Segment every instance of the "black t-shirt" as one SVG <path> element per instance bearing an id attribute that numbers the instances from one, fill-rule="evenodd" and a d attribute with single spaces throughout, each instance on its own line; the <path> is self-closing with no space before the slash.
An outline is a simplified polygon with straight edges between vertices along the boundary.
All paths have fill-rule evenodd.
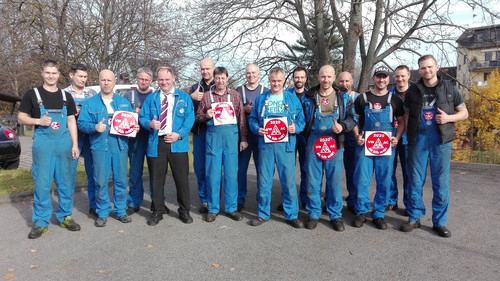
<path id="1" fill-rule="evenodd" d="M 34 89 L 30 89 L 23 97 L 21 103 L 19 107 L 19 111 L 27 114 L 33 118 L 40 118 L 40 109 Z M 46 90 L 42 87 L 37 87 L 44 107 L 47 109 L 62 109 L 64 102 L 62 96 L 61 90 L 59 89 L 55 92 L 50 92 Z M 70 93 L 65 92 L 66 96 L 66 102 L 67 112 L 68 116 L 76 114 L 76 107 L 74 101 Z"/>
<path id="2" fill-rule="evenodd" d="M 400 97 L 389 92 L 385 95 L 381 96 L 375 96 L 372 92 L 368 91 L 366 94 L 368 102 L 371 102 L 373 106 L 377 103 L 381 104 L 381 109 L 383 109 L 387 106 L 388 94 L 392 94 L 391 100 L 391 104 L 393 111 L 393 116 L 395 117 L 404 116 L 404 111 L 403 102 Z M 365 102 L 362 94 L 360 94 L 354 103 L 355 109 L 356 114 L 359 115 L 359 125 L 362 130 L 364 123 L 364 118 Z"/>

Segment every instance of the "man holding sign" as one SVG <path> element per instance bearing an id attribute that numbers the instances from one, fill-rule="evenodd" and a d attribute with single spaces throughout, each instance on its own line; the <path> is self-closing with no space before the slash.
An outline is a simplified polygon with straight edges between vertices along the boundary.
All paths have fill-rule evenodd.
<path id="1" fill-rule="evenodd" d="M 307 177 L 307 195 L 306 206 L 309 216 L 305 224 L 306 229 L 315 229 L 322 211 L 321 204 L 321 193 L 323 178 L 323 170 L 326 177 L 326 188 L 325 192 L 326 202 L 326 207 L 333 229 L 337 231 L 343 231 L 345 227 L 341 212 L 343 207 L 342 192 L 341 188 L 344 134 L 351 131 L 356 125 L 353 118 L 352 101 L 346 91 L 332 87 L 336 77 L 334 67 L 326 65 L 319 70 L 318 79 L 320 84 L 306 93 L 306 99 L 304 103 L 305 120 L 308 120 L 305 132 L 308 136 L 306 150 L 305 170 Z"/>
<path id="2" fill-rule="evenodd" d="M 201 123 L 205 121 L 207 125 L 206 140 L 206 156 L 205 171 L 207 183 L 207 190 L 208 212 L 206 218 L 206 222 L 214 222 L 220 210 L 219 204 L 221 187 L 221 177 L 222 165 L 224 168 L 224 198 L 225 204 L 224 208 L 227 215 L 234 220 L 239 221 L 243 219 L 242 215 L 237 211 L 238 183 L 238 152 L 246 149 L 248 145 L 246 141 L 247 131 L 242 101 L 239 93 L 227 87 L 228 77 L 227 69 L 223 67 L 216 67 L 214 73 L 215 89 L 205 93 L 196 113 L 196 121 Z M 240 143 L 238 146 L 238 132 L 240 139 Z"/>
<path id="3" fill-rule="evenodd" d="M 374 73 L 372 80 L 374 84 L 374 88 L 358 97 L 355 102 L 355 110 L 359 123 L 359 128 L 355 127 L 353 131 L 357 142 L 354 184 L 357 189 L 357 199 L 355 205 L 355 212 L 356 216 L 353 223 L 353 227 L 362 227 L 366 220 L 366 214 L 370 210 L 369 187 L 374 171 L 376 179 L 376 193 L 374 199 L 373 209 L 371 213 L 374 225 L 379 229 L 388 229 L 385 220 L 385 209 L 388 204 L 390 187 L 392 182 L 393 158 L 392 147 L 396 146 L 404 131 L 404 112 L 402 100 L 388 91 L 387 86 L 390 80 L 389 73 L 385 67 L 379 67 Z M 397 129 L 393 127 L 395 118 L 399 125 Z"/>
<path id="4" fill-rule="evenodd" d="M 271 85 L 271 91 L 263 93 L 256 98 L 249 120 L 249 127 L 252 132 L 259 135 L 259 178 L 257 195 L 258 207 L 258 217 L 251 221 L 251 225 L 258 226 L 270 219 L 270 211 L 271 193 L 273 181 L 274 168 L 276 163 L 282 188 L 283 196 L 282 201 L 286 222 L 296 228 L 302 228 L 303 224 L 298 218 L 298 202 L 295 178 L 295 153 L 296 135 L 304 130 L 304 116 L 300 100 L 293 94 L 288 91 L 282 91 L 286 76 L 281 68 L 272 68 L 268 77 Z"/>
<path id="5" fill-rule="evenodd" d="M 94 167 L 94 177 L 96 186 L 95 197 L 97 218 L 95 222 L 95 227 L 105 227 L 111 209 L 108 188 L 109 179 L 113 171 L 113 185 L 114 217 L 123 223 L 131 223 L 131 218 L 126 215 L 127 184 L 128 135 L 140 130 L 136 118 L 132 113 L 133 109 L 127 99 L 118 95 L 114 94 L 115 76 L 111 70 L 102 70 L 99 75 L 100 93 L 90 98 L 84 103 L 77 122 L 79 130 L 89 135 Z M 122 112 L 119 116 L 115 112 Z M 129 112 L 124 115 L 122 111 Z"/>

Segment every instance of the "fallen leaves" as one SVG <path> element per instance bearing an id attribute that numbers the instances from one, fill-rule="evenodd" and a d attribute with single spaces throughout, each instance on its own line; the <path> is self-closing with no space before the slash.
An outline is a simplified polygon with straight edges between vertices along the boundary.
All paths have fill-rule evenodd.
<path id="1" fill-rule="evenodd" d="M 120 230 L 119 229 L 118 233 L 122 234 L 126 232 L 124 230 Z"/>
<path id="2" fill-rule="evenodd" d="M 97 272 L 100 274 L 107 274 L 107 271 L 106 270 L 102 270 L 102 269 Z"/>
<path id="3" fill-rule="evenodd" d="M 153 248 L 153 245 L 149 244 L 148 243 L 147 248 Z"/>
<path id="4" fill-rule="evenodd" d="M 7 274 L 3 276 L 2 275 L 2 279 L 8 279 L 14 277 L 14 274 L 12 273 L 8 273 L 10 274 Z"/>
<path id="5" fill-rule="evenodd" d="M 220 264 L 214 263 L 210 265 L 213 266 L 211 267 L 217 268 L 221 265 Z"/>

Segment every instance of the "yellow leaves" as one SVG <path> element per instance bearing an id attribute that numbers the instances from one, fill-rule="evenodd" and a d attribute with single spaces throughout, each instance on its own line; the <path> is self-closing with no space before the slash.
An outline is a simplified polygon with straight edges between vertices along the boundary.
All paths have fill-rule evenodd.
<path id="1" fill-rule="evenodd" d="M 219 268 L 220 264 L 214 263 L 210 265 L 215 268 Z"/>
<path id="2" fill-rule="evenodd" d="M 153 245 L 149 245 L 151 244 L 147 245 L 147 248 L 153 248 Z"/>
<path id="3" fill-rule="evenodd" d="M 108 273 L 107 272 L 106 270 L 102 270 L 102 269 L 98 271 L 98 273 L 103 275 Z"/>
<path id="4" fill-rule="evenodd" d="M 7 274 L 3 276 L 2 275 L 2 279 L 8 279 L 14 277 L 14 274 L 12 273 L 8 273 L 10 274 Z"/>

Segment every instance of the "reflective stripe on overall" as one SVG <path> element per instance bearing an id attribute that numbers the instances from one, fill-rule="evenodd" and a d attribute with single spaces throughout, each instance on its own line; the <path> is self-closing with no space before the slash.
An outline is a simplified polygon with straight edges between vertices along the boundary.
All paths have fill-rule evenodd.
<path id="1" fill-rule="evenodd" d="M 113 171 L 113 194 L 114 212 L 115 216 L 120 217 L 126 215 L 127 181 L 127 154 L 128 150 L 123 148 L 119 142 L 120 136 L 110 134 L 110 125 L 113 114 L 108 114 L 106 130 L 100 134 L 106 134 L 109 136 L 104 140 L 108 143 L 105 151 L 96 150 L 92 150 L 94 165 L 94 177 L 96 184 L 96 201 L 97 213 L 99 218 L 107 218 L 111 210 L 111 205 L 109 195 L 108 183 L 111 176 L 111 171 Z"/>
<path id="2" fill-rule="evenodd" d="M 224 209 L 227 214 L 237 210 L 238 182 L 237 176 L 238 162 L 238 128 L 237 124 L 231 124 L 215 126 L 212 118 L 207 123 L 206 146 L 205 170 L 207 189 L 207 193 L 208 212 L 218 214 L 220 210 L 219 204 L 221 188 L 222 168 L 224 168 Z M 231 102 L 230 94 L 226 88 L 227 102 Z M 212 91 L 210 90 L 211 103 L 214 103 Z"/>
<path id="3" fill-rule="evenodd" d="M 64 217 L 72 214 L 73 204 L 74 186 L 71 179 L 72 143 L 67 126 L 67 116 L 66 97 L 65 92 L 61 90 L 64 103 L 62 109 L 46 109 L 40 96 L 38 89 L 34 88 L 40 110 L 40 116 L 42 117 L 47 113 L 52 120 L 50 126 L 38 126 L 35 130 L 33 140 L 32 154 L 33 160 L 32 167 L 32 171 L 34 182 L 34 196 L 32 221 L 38 226 L 47 227 L 53 212 L 50 191 L 53 178 L 57 188 L 57 192 L 59 200 L 56 215 L 58 221 L 62 222 Z"/>
<path id="4" fill-rule="evenodd" d="M 354 184 L 358 190 L 357 199 L 355 206 L 356 215 L 364 214 L 370 211 L 369 187 L 374 171 L 376 180 L 376 190 L 373 209 L 371 215 L 373 219 L 382 218 L 385 216 L 385 209 L 388 203 L 393 167 L 393 156 L 365 156 L 364 147 L 358 145 L 356 149 L 356 158 Z M 393 120 L 391 101 L 392 94 L 388 93 L 388 100 L 385 108 L 381 109 L 374 109 L 372 104 L 367 101 L 366 92 L 363 96 L 365 103 L 365 122 L 363 127 L 363 131 L 384 131 L 393 132 L 391 124 Z M 367 136 L 364 135 L 365 141 Z"/>
<path id="5" fill-rule="evenodd" d="M 85 171 L 87 176 L 87 190 L 89 203 L 89 207 L 94 209 L 96 208 L 95 199 L 95 185 L 93 171 L 94 168 L 93 165 L 92 153 L 91 153 L 89 136 L 78 130 L 78 148 L 81 156 L 83 154 Z M 75 185 L 76 172 L 79 160 L 79 158 L 72 161 L 71 175 L 73 186 Z M 83 102 L 88 99 L 88 96 L 84 96 L 84 98 L 74 98 L 75 104 L 78 103 L 78 107 L 81 109 Z"/>
<path id="6" fill-rule="evenodd" d="M 308 200 L 306 205 L 306 209 L 309 213 L 308 217 L 319 219 L 322 212 L 321 203 L 321 193 L 323 178 L 323 169 L 326 179 L 326 187 L 325 191 L 326 205 L 326 209 L 331 220 L 335 220 L 343 215 L 341 214 L 343 203 L 341 185 L 342 174 L 343 148 L 339 150 L 338 136 L 331 130 L 334 124 L 333 119 L 334 117 L 337 121 L 339 117 L 337 97 L 335 100 L 334 112 L 327 115 L 322 114 L 319 96 L 316 97 L 317 105 L 314 120 L 314 124 L 311 130 L 311 134 L 308 139 L 306 150 L 306 160 L 305 165 L 307 177 L 307 190 Z M 321 137 L 331 137 L 335 140 L 337 148 L 337 152 L 331 159 L 325 160 L 320 159 L 316 154 L 314 147 L 316 141 Z"/>
<path id="7" fill-rule="evenodd" d="M 257 216 L 267 221 L 270 217 L 270 206 L 274 172 L 276 164 L 282 190 L 282 198 L 285 220 L 292 220 L 298 218 L 298 202 L 295 175 L 295 148 L 291 151 L 287 151 L 288 142 L 280 142 L 276 143 L 265 143 L 263 148 L 259 148 L 259 171 L 257 196 L 258 208 Z M 287 117 L 288 126 L 292 123 L 289 114 L 289 105 L 285 103 L 285 108 L 283 113 L 272 113 L 268 112 L 268 102 L 267 98 L 263 107 L 261 116 L 264 120 L 266 118 Z"/>
<path id="8" fill-rule="evenodd" d="M 435 105 L 436 99 L 427 106 L 423 106 L 421 115 L 419 128 L 413 145 L 408 145 L 408 168 L 410 181 L 409 185 L 410 199 L 410 203 L 408 207 L 409 219 L 413 221 L 417 220 L 425 215 L 425 207 L 422 198 L 422 189 L 426 178 L 427 164 L 429 160 L 432 183 L 433 194 L 432 205 L 432 221 L 434 226 L 446 226 L 449 203 L 449 175 L 452 143 L 441 144 L 441 138 L 436 120 L 437 106 Z"/>

